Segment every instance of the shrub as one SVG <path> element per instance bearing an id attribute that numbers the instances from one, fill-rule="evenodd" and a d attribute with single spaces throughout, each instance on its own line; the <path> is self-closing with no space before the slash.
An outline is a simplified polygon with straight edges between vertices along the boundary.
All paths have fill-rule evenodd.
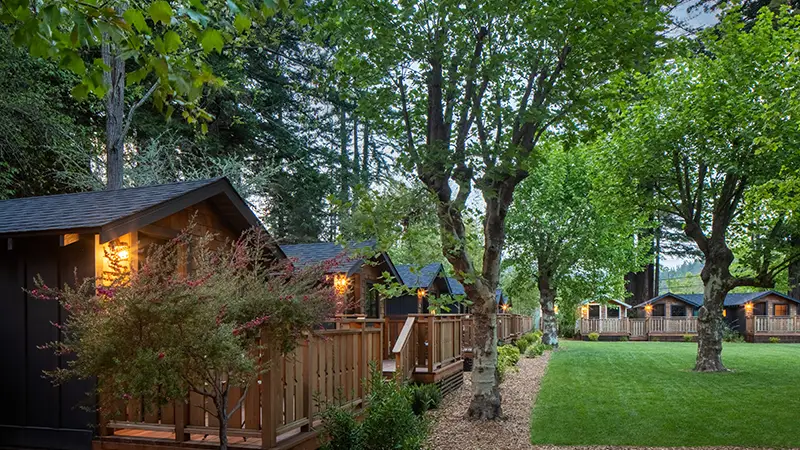
<path id="1" fill-rule="evenodd" d="M 330 405 L 319 415 L 322 421 L 321 434 L 324 440 L 321 449 L 326 450 L 348 450 L 352 449 L 359 450 L 363 450 L 363 432 L 361 424 L 356 418 L 351 410 L 337 405 Z"/>
<path id="2" fill-rule="evenodd" d="M 544 344 L 540 342 L 536 344 L 529 346 L 525 354 L 525 358 L 534 358 L 542 355 L 545 350 L 551 350 L 552 346 Z"/>
<path id="3" fill-rule="evenodd" d="M 437 408 L 441 402 L 442 396 L 441 392 L 438 386 L 434 384 L 423 384 L 419 385 L 414 385 L 410 386 L 412 394 L 412 409 L 416 415 L 421 416 L 425 411 Z"/>
<path id="4" fill-rule="evenodd" d="M 732 328 L 727 323 L 723 330 L 723 342 L 744 342 L 745 340 L 743 336 L 737 331 Z"/>
<path id="5" fill-rule="evenodd" d="M 649 340 L 652 342 L 660 342 L 660 338 L 658 337 L 653 337 Z"/>
<path id="6" fill-rule="evenodd" d="M 621 342 L 627 342 L 629 341 L 629 337 L 624 335 L 622 336 L 620 336 L 618 340 Z"/>
<path id="7" fill-rule="evenodd" d="M 498 346 L 498 361 L 497 365 L 501 381 L 509 369 L 515 368 L 520 358 L 520 350 L 515 346 L 508 345 Z"/>
<path id="8" fill-rule="evenodd" d="M 691 342 L 694 340 L 694 336 L 690 334 L 684 334 L 683 337 L 683 341 L 686 342 Z"/>
<path id="9" fill-rule="evenodd" d="M 375 364 L 371 364 L 370 380 L 365 382 L 368 393 L 366 401 L 367 406 L 362 423 L 357 421 L 350 410 L 338 405 L 327 405 L 327 409 L 320 415 L 323 421 L 320 437 L 323 449 L 332 450 L 348 449 L 365 450 L 416 450 L 423 447 L 428 433 L 428 424 L 425 418 L 414 413 L 413 404 L 415 387 L 399 384 L 392 380 L 385 379 L 377 369 Z"/>
<path id="10" fill-rule="evenodd" d="M 780 338 L 774 336 L 769 338 L 769 342 L 775 344 L 780 342 Z"/>
<path id="11" fill-rule="evenodd" d="M 596 332 L 593 332 L 588 334 L 588 339 L 591 341 L 598 341 L 600 336 L 600 334 Z"/>
<path id="12" fill-rule="evenodd" d="M 519 350 L 521 354 L 524 354 L 527 348 L 529 347 L 530 343 L 528 340 L 523 337 L 523 338 L 518 339 L 515 345 L 516 345 Z"/>

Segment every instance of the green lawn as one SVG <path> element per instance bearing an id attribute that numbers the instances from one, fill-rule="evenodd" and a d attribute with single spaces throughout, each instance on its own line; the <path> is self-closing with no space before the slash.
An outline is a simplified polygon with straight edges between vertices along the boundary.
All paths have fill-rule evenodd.
<path id="1" fill-rule="evenodd" d="M 587 342 L 565 341 L 561 350 L 553 354 L 532 414 L 531 431 L 533 444 L 676 446 L 732 445 L 766 447 L 800 447 L 800 344 L 724 344 L 723 361 L 734 372 L 714 374 L 692 373 L 697 344 L 642 342 Z"/>

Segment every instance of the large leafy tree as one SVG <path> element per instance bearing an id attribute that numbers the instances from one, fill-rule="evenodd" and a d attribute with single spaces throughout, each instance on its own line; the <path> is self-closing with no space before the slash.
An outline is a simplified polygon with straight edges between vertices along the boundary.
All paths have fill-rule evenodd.
<path id="1" fill-rule="evenodd" d="M 521 183 L 516 194 L 516 200 L 509 213 L 508 220 L 509 252 L 516 270 L 536 280 L 543 318 L 543 342 L 549 345 L 558 345 L 557 323 L 554 306 L 561 289 L 561 308 L 574 310 L 580 300 L 605 300 L 622 297 L 624 289 L 624 274 L 636 268 L 637 255 L 633 237 L 638 225 L 644 225 L 642 218 L 638 218 L 636 208 L 608 208 L 598 178 L 583 147 L 566 151 L 558 148 L 549 152 L 545 161 L 533 170 L 530 177 Z"/>
<path id="2" fill-rule="evenodd" d="M 211 117 L 199 104 L 205 85 L 220 83 L 206 60 L 210 53 L 221 53 L 226 45 L 240 43 L 255 22 L 263 22 L 275 13 L 278 5 L 266 2 L 201 0 L 185 2 L 169 2 L 165 0 L 144 1 L 50 0 L 42 1 L 10 0 L 0 3 L 0 22 L 12 29 L 14 43 L 28 49 L 32 56 L 51 59 L 80 77 L 80 83 L 71 91 L 76 98 L 85 98 L 90 94 L 105 100 L 105 135 L 107 188 L 120 189 L 123 184 L 122 176 L 124 145 L 135 111 L 150 98 L 158 109 L 169 117 L 176 108 L 190 122 L 200 121 L 204 129 Z"/>
<path id="3" fill-rule="evenodd" d="M 405 172 L 420 179 L 434 197 L 444 257 L 452 264 L 472 303 L 476 326 L 472 400 L 467 414 L 473 418 L 494 419 L 502 414 L 496 367 L 496 322 L 494 292 L 500 276 L 500 261 L 505 239 L 505 220 L 516 186 L 527 177 L 530 162 L 543 135 L 574 123 L 589 105 L 587 94 L 618 70 L 633 66 L 653 49 L 664 19 L 660 3 L 622 0 L 547 2 L 529 0 L 470 2 L 444 0 L 407 2 L 348 0 L 320 4 L 323 22 L 318 29 L 321 41 L 330 42 L 337 52 L 335 66 L 350 75 L 357 86 L 369 87 L 373 95 L 360 101 L 373 103 L 395 140 Z M 485 204 L 483 219 L 484 245 L 480 271 L 467 250 L 464 212 L 476 186 Z"/>
<path id="4" fill-rule="evenodd" d="M 690 51 L 663 62 L 650 76 L 639 78 L 635 88 L 641 99 L 624 108 L 617 127 L 604 146 L 622 181 L 635 186 L 650 186 L 647 197 L 654 199 L 654 207 L 679 219 L 686 236 L 692 240 L 704 257 L 705 264 L 701 275 L 704 286 L 704 304 L 699 313 L 697 371 L 726 371 L 722 361 L 723 301 L 729 291 L 740 286 L 771 287 L 777 275 L 799 256 L 789 245 L 788 236 L 796 219 L 789 207 L 779 207 L 783 175 L 794 172 L 800 135 L 795 119 L 800 112 L 800 105 L 794 92 L 800 79 L 797 43 L 800 39 L 800 19 L 784 14 L 777 16 L 764 8 L 750 31 L 746 31 L 737 10 L 728 11 L 718 27 L 702 35 L 703 52 Z M 732 271 L 735 253 L 738 257 L 740 270 Z M 768 195 L 763 194 L 766 186 L 777 186 Z"/>

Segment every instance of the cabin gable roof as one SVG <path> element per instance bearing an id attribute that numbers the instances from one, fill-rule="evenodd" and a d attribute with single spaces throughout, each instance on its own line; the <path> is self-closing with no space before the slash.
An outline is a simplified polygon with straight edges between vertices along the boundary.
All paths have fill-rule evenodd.
<path id="1" fill-rule="evenodd" d="M 334 242 L 321 242 L 297 244 L 285 244 L 280 246 L 286 256 L 296 261 L 299 267 L 318 264 L 328 261 L 333 262 L 332 266 L 326 269 L 327 273 L 345 273 L 348 277 L 360 271 L 362 266 L 367 262 L 367 258 L 360 254 L 362 249 L 374 249 L 376 244 L 373 239 L 361 242 L 348 244 L 346 247 Z M 399 273 L 386 252 L 381 252 L 376 255 L 377 260 L 383 260 L 389 269 L 390 274 L 395 278 L 400 279 Z"/>
<path id="2" fill-rule="evenodd" d="M 260 222 L 226 178 L 210 179 L 122 189 L 20 198 L 0 201 L 0 237 L 8 237 L 76 233 L 89 233 L 100 234 L 101 242 L 106 242 L 167 217 L 193 205 L 208 200 L 212 207 L 238 232 L 254 226 L 263 228 Z"/>
<path id="3" fill-rule="evenodd" d="M 800 300 L 770 289 L 770 291 L 766 291 L 749 293 L 730 293 L 726 295 L 724 302 L 724 306 L 728 307 L 745 305 L 745 303 L 754 302 L 764 298 L 770 295 L 774 295 L 793 302 L 800 304 Z M 637 305 L 633 308 L 637 308 L 657 302 L 667 297 L 673 298 L 697 308 L 702 307 L 704 300 L 703 294 L 676 294 L 669 292 Z"/>

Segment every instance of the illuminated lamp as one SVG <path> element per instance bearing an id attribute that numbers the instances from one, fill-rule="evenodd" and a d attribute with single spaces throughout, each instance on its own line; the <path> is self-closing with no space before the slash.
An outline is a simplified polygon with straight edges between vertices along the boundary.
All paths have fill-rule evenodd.
<path id="1" fill-rule="evenodd" d="M 334 289 L 337 294 L 342 295 L 347 291 L 348 285 L 348 277 L 344 274 L 335 274 L 334 276 L 333 283 Z"/>
<path id="2" fill-rule="evenodd" d="M 427 295 L 427 291 L 424 289 L 421 288 L 417 290 L 417 296 L 420 300 L 426 296 Z"/>
<path id="3" fill-rule="evenodd" d="M 558 305 L 554 305 L 554 313 L 557 314 L 559 313 L 559 307 Z"/>
<path id="4" fill-rule="evenodd" d="M 653 308 L 652 304 L 646 304 L 644 308 L 647 313 L 651 313 L 653 309 Z"/>
<path id="5" fill-rule="evenodd" d="M 744 304 L 745 313 L 748 315 L 752 315 L 754 307 L 752 302 L 748 302 Z"/>

